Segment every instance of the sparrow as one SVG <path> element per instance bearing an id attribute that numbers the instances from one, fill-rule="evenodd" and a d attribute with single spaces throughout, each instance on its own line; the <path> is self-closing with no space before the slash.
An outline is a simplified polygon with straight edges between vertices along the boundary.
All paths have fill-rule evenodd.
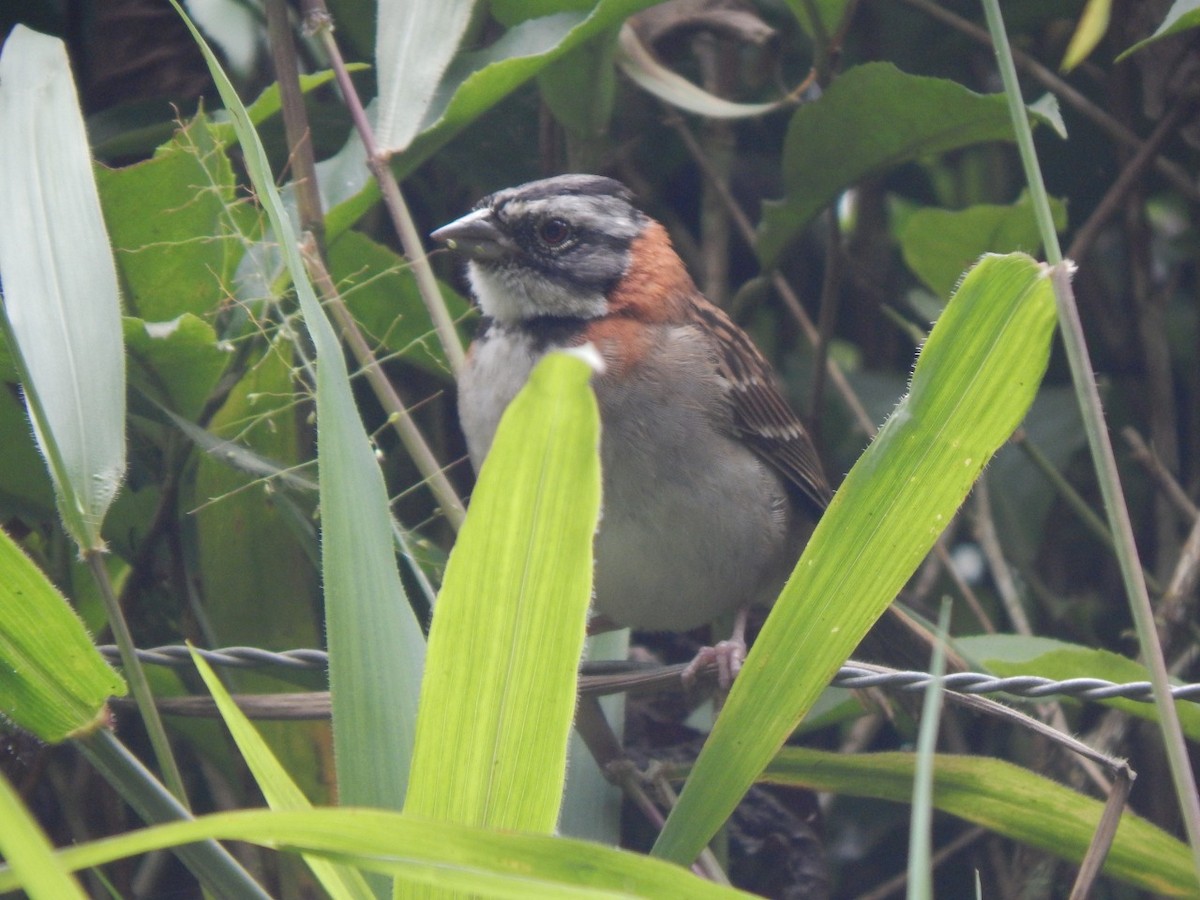
<path id="1" fill-rule="evenodd" d="M 605 363 L 592 382 L 600 413 L 603 511 L 595 543 L 594 610 L 614 624 L 652 631 L 685 631 L 734 611 L 743 630 L 745 609 L 775 599 L 832 495 L 810 436 L 781 394 L 773 370 L 745 332 L 700 293 L 662 225 L 635 207 L 631 191 L 616 179 L 571 173 L 488 194 L 465 216 L 432 232 L 432 238 L 466 255 L 466 276 L 483 317 L 458 382 L 458 411 L 472 462 L 477 471 L 490 446 L 502 414 L 546 352 L 592 343 Z M 744 652 L 744 636 L 735 633 L 732 668 L 735 673 Z"/>

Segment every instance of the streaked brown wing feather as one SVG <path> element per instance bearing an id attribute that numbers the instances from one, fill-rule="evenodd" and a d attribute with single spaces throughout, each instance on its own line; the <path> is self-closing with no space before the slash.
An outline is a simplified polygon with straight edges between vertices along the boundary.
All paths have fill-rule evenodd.
<path id="1" fill-rule="evenodd" d="M 718 367 L 734 392 L 733 425 L 741 438 L 788 479 L 790 484 L 819 514 L 827 506 L 832 494 L 808 432 L 777 389 L 774 374 L 764 357 L 746 334 L 732 322 L 725 313 L 705 300 L 698 298 L 690 305 L 698 325 L 718 335 Z"/>

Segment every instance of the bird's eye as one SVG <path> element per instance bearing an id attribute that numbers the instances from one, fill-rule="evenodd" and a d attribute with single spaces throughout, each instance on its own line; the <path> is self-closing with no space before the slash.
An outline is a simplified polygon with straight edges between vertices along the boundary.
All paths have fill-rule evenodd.
<path id="1" fill-rule="evenodd" d="M 571 234 L 571 229 L 568 222 L 560 218 L 550 218 L 541 222 L 538 227 L 538 236 L 542 243 L 551 248 L 562 246 L 569 238 Z"/>

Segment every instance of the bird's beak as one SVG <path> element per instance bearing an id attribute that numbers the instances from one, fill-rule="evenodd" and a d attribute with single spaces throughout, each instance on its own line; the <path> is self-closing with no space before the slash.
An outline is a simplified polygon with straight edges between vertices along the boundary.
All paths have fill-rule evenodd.
<path id="1" fill-rule="evenodd" d="M 471 257 L 477 259 L 495 259 L 505 254 L 511 247 L 511 241 L 497 225 L 491 209 L 483 208 L 474 211 L 432 232 L 431 236 L 434 240 L 445 243 L 450 249 L 463 251 Z"/>

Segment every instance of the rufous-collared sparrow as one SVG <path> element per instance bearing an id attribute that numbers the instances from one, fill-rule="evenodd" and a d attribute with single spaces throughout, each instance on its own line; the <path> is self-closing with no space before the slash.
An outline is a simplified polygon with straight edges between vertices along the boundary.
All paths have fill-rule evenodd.
<path id="1" fill-rule="evenodd" d="M 431 235 L 468 256 L 467 276 L 484 318 L 459 381 L 459 412 L 471 459 L 477 469 L 488 451 L 501 415 L 546 352 L 592 342 L 606 366 L 593 380 L 602 422 L 603 513 L 596 541 L 595 610 L 613 622 L 647 630 L 684 631 L 729 612 L 775 599 L 831 494 L 810 437 L 777 389 L 772 369 L 747 335 L 699 292 L 662 225 L 634 207 L 630 190 L 613 179 L 588 175 L 563 175 L 496 192 L 480 200 L 472 211 Z"/>

